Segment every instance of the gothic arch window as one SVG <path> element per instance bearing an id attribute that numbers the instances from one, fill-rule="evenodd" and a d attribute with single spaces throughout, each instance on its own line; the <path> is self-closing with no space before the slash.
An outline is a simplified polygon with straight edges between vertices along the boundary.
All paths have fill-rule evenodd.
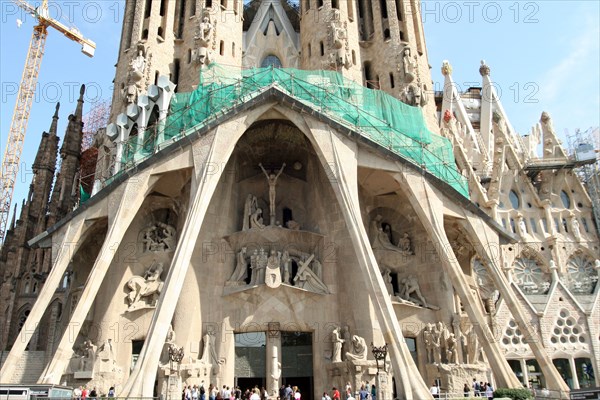
<path id="1" fill-rule="evenodd" d="M 277 56 L 273 55 L 267 55 L 263 60 L 261 64 L 261 67 L 265 67 L 282 68 L 282 64 L 281 61 Z"/>
<path id="2" fill-rule="evenodd" d="M 515 260 L 513 268 L 514 272 L 515 280 L 517 284 L 525 294 L 546 294 L 550 287 L 550 276 L 542 270 L 541 263 L 535 258 L 533 256 L 525 254 Z"/>
<path id="3" fill-rule="evenodd" d="M 598 272 L 595 271 L 595 262 L 581 253 L 570 258 L 567 263 L 567 273 L 563 277 L 565 284 L 573 294 L 593 294 L 598 281 Z"/>
<path id="4" fill-rule="evenodd" d="M 518 195 L 514 190 L 510 190 L 509 194 L 509 198 L 511 205 L 513 209 L 519 209 L 520 207 L 520 199 Z"/>
<path id="5" fill-rule="evenodd" d="M 31 291 L 31 278 L 30 276 L 26 276 L 24 279 L 23 284 L 23 293 L 25 294 L 29 294 Z"/>
<path id="6" fill-rule="evenodd" d="M 18 320 L 18 332 L 20 332 L 24 326 L 25 322 L 29 315 L 31 310 L 29 306 L 25 306 L 19 313 Z"/>
<path id="7" fill-rule="evenodd" d="M 560 197 L 563 204 L 565 208 L 570 208 L 571 206 L 571 200 L 569 196 L 566 191 L 562 190 L 560 194 Z"/>

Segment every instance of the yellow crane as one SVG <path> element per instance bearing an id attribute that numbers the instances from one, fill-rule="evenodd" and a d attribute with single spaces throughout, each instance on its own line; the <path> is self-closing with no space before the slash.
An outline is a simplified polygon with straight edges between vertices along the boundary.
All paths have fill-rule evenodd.
<path id="1" fill-rule="evenodd" d="M 0 244 L 4 241 L 21 154 L 32 103 L 38 78 L 39 70 L 44 51 L 48 27 L 54 28 L 70 39 L 82 45 L 82 52 L 88 56 L 93 57 L 96 46 L 94 42 L 83 37 L 76 28 L 70 28 L 51 17 L 48 11 L 47 0 L 43 0 L 39 7 L 34 7 L 22 0 L 13 0 L 13 2 L 37 19 L 38 23 L 34 28 L 18 92 L 8 137 L 2 161 L 1 171 L 2 177 L 0 197 Z"/>

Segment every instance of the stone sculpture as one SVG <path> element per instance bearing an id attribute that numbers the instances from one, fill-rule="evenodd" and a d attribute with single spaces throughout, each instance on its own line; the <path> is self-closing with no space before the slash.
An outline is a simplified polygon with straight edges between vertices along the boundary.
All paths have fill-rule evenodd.
<path id="1" fill-rule="evenodd" d="M 439 342 L 436 347 L 434 340 L 433 324 L 429 323 L 423 331 L 423 338 L 426 351 L 426 358 L 428 363 L 436 363 L 436 348 L 439 348 Z"/>
<path id="2" fill-rule="evenodd" d="M 276 186 L 277 180 L 285 168 L 286 164 L 284 162 L 277 174 L 271 173 L 267 173 L 261 162 L 259 165 L 261 169 L 266 176 L 269 188 L 269 201 L 270 221 L 270 225 L 273 226 L 275 225 L 276 217 Z"/>
<path id="3" fill-rule="evenodd" d="M 282 282 L 280 265 L 282 256 L 281 252 L 277 252 L 273 249 L 272 249 L 269 256 L 267 261 L 266 272 L 266 285 L 272 288 L 276 288 L 280 286 Z"/>
<path id="4" fill-rule="evenodd" d="M 157 222 L 156 224 L 147 228 L 143 232 L 141 241 L 143 244 L 143 252 L 153 252 L 174 251 L 176 246 L 176 230 L 172 226 L 162 222 Z"/>
<path id="5" fill-rule="evenodd" d="M 367 360 L 367 347 L 365 341 L 365 339 L 357 335 L 353 335 L 352 339 L 351 348 L 351 352 L 347 352 L 345 356 L 347 360 Z"/>
<path id="6" fill-rule="evenodd" d="M 349 69 L 351 65 L 351 58 L 349 55 L 349 48 L 347 30 L 347 23 L 340 20 L 340 11 L 334 9 L 329 17 L 329 26 L 328 30 L 329 44 L 333 52 L 330 55 L 329 63 L 331 67 L 336 68 L 342 67 Z"/>
<path id="7" fill-rule="evenodd" d="M 571 231 L 577 242 L 580 242 L 582 238 L 581 237 L 580 225 L 575 215 L 571 213 L 570 218 L 571 226 Z"/>
<path id="8" fill-rule="evenodd" d="M 95 346 L 91 340 L 87 339 L 86 338 L 80 347 L 78 354 L 80 358 L 79 367 L 79 371 L 93 371 L 94 366 L 96 358 L 97 346 Z"/>
<path id="9" fill-rule="evenodd" d="M 450 364 L 457 364 L 458 362 L 458 351 L 457 340 L 454 334 L 452 333 L 451 332 L 446 340 L 446 352 L 447 362 Z"/>
<path id="10" fill-rule="evenodd" d="M 430 307 L 423 296 L 422 296 L 417 278 L 413 276 L 409 276 L 401 280 L 401 290 L 399 296 L 402 300 L 408 301 L 414 303 L 423 307 Z"/>
<path id="11" fill-rule="evenodd" d="M 383 217 L 381 215 L 377 215 L 371 223 L 369 232 L 372 248 L 375 249 L 389 250 L 397 252 L 402 253 L 401 249 L 391 243 L 389 236 L 384 230 L 382 224 Z"/>
<path id="12" fill-rule="evenodd" d="M 301 261 L 296 275 L 293 280 L 293 281 L 297 287 L 313 292 L 325 294 L 329 293 L 327 286 L 323 283 L 319 277 L 313 272 L 309 266 L 314 258 L 314 254 L 307 259 Z"/>
<path id="13" fill-rule="evenodd" d="M 242 228 L 243 231 L 250 229 L 252 227 L 251 222 L 251 218 L 254 214 L 258 208 L 258 204 L 256 196 L 250 194 L 247 195 L 244 207 L 244 212 Z"/>
<path id="14" fill-rule="evenodd" d="M 205 14 L 201 20 L 196 31 L 196 35 L 194 36 L 194 40 L 197 46 L 194 59 L 197 64 L 204 65 L 208 65 L 212 61 L 211 53 L 209 49 L 211 41 L 214 41 L 215 28 L 208 14 Z"/>
<path id="15" fill-rule="evenodd" d="M 134 104 L 137 100 L 137 98 L 142 89 L 141 84 L 146 67 L 146 50 L 142 42 L 138 42 L 136 56 L 130 61 L 127 79 L 127 83 L 125 88 L 123 91 L 123 95 L 124 99 L 127 104 Z"/>
<path id="16" fill-rule="evenodd" d="M 411 245 L 411 241 L 409 237 L 408 233 L 404 233 L 402 237 L 402 238 L 399 239 L 398 244 L 399 249 L 403 252 L 409 255 L 412 254 Z"/>
<path id="17" fill-rule="evenodd" d="M 163 271 L 163 263 L 155 261 L 147 270 L 143 277 L 141 276 L 134 276 L 128 281 L 127 286 L 130 290 L 130 292 L 127 296 L 127 300 L 129 305 L 127 311 L 132 311 L 145 308 L 154 308 L 164 284 L 161 280 L 160 277 Z"/>
<path id="18" fill-rule="evenodd" d="M 253 229 L 257 228 L 260 229 L 264 228 L 265 226 L 263 223 L 262 209 L 261 208 L 257 208 L 252 215 L 250 221 L 250 228 Z"/>
<path id="19" fill-rule="evenodd" d="M 339 328 L 336 327 L 332 332 L 332 343 L 333 347 L 332 358 L 332 362 L 337 363 L 335 362 L 340 362 L 342 361 L 341 357 L 342 347 L 344 341 L 340 336 Z"/>
<path id="20" fill-rule="evenodd" d="M 467 334 L 466 338 L 467 342 L 467 362 L 470 364 L 477 364 L 480 360 L 481 352 L 481 348 L 479 344 L 479 340 L 474 328 L 472 327 Z"/>
<path id="21" fill-rule="evenodd" d="M 239 283 L 244 282 L 247 278 L 247 267 L 246 256 L 247 248 L 243 247 L 237 254 L 237 260 L 235 269 L 229 280 L 230 283 Z"/>
<path id="22" fill-rule="evenodd" d="M 281 276 L 282 274 L 282 283 L 284 283 L 290 285 L 291 283 L 291 259 L 288 251 L 287 250 L 283 252 L 281 265 L 282 269 Z"/>

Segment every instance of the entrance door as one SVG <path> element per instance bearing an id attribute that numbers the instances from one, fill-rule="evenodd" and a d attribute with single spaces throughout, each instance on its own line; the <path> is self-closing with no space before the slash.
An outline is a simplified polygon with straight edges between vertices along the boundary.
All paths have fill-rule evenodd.
<path id="1" fill-rule="evenodd" d="M 282 360 L 282 383 L 286 385 L 289 384 L 293 387 L 296 386 L 300 391 L 302 400 L 313 400 L 314 396 L 313 379 L 312 339 L 312 334 L 303 332 L 281 332 Z"/>
<path id="2" fill-rule="evenodd" d="M 249 333 L 243 333 L 235 334 L 235 379 L 236 385 L 240 387 L 243 394 L 247 388 L 251 390 L 255 387 L 261 388 L 266 385 L 266 336 L 265 332 L 251 332 Z"/>

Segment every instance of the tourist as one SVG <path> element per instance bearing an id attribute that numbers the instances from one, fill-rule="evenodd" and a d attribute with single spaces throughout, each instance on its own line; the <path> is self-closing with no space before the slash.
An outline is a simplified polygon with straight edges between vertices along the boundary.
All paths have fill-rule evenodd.
<path id="1" fill-rule="evenodd" d="M 472 388 L 474 393 L 474 397 L 480 397 L 480 384 L 475 380 L 477 379 L 473 378 Z"/>
<path id="2" fill-rule="evenodd" d="M 332 390 L 332 400 L 340 400 L 340 393 L 336 387 L 333 387 Z"/>
<path id="3" fill-rule="evenodd" d="M 291 400 L 293 392 L 293 391 L 290 384 L 289 383 L 285 389 L 284 399 L 287 400 Z"/>
<path id="4" fill-rule="evenodd" d="M 465 399 L 466 398 L 470 397 L 470 390 L 471 390 L 468 383 L 465 383 L 463 390 Z"/>
<path id="5" fill-rule="evenodd" d="M 82 387 L 80 386 L 79 388 L 75 388 L 73 391 L 73 397 L 78 400 L 80 400 L 82 395 Z"/>
<path id="6" fill-rule="evenodd" d="M 94 399 L 98 397 L 97 390 L 96 392 L 96 387 L 92 387 L 94 388 L 91 390 L 89 394 L 89 398 L 93 398 Z"/>
<path id="7" fill-rule="evenodd" d="M 359 399 L 362 400 L 368 400 L 369 394 L 369 393 L 366 389 L 364 384 L 360 386 L 362 387 L 361 388 L 359 392 Z"/>
<path id="8" fill-rule="evenodd" d="M 252 393 L 250 397 L 250 400 L 261 400 L 260 393 L 259 395 L 259 390 L 256 388 L 255 388 Z"/>
<path id="9" fill-rule="evenodd" d="M 375 384 L 371 385 L 371 398 L 372 400 L 376 400 L 377 396 L 377 390 Z"/>
<path id="10" fill-rule="evenodd" d="M 438 387 L 436 382 L 434 382 L 430 389 L 430 392 L 433 398 L 435 399 L 439 398 L 440 391 Z"/>
<path id="11" fill-rule="evenodd" d="M 88 393 L 89 393 L 86 386 L 83 386 L 81 397 L 82 400 L 86 400 L 87 396 L 88 398 Z"/>
<path id="12" fill-rule="evenodd" d="M 345 389 L 345 393 L 346 399 L 350 399 L 348 398 L 352 397 L 352 387 L 349 381 L 346 384 Z"/>
<path id="13" fill-rule="evenodd" d="M 300 391 L 296 386 L 296 390 L 294 394 L 294 399 L 297 400 L 301 400 L 301 395 Z"/>
<path id="14" fill-rule="evenodd" d="M 328 395 L 326 391 L 322 393 L 324 394 L 323 395 L 321 400 L 332 400 L 330 396 Z"/>
<path id="15" fill-rule="evenodd" d="M 108 397 L 110 398 L 114 398 L 115 396 L 115 390 L 114 386 L 111 386 L 109 389 L 108 393 Z"/>
<path id="16" fill-rule="evenodd" d="M 494 391 L 492 386 L 491 383 L 486 383 L 485 394 L 488 399 L 489 400 L 493 400 L 494 395 Z"/>

